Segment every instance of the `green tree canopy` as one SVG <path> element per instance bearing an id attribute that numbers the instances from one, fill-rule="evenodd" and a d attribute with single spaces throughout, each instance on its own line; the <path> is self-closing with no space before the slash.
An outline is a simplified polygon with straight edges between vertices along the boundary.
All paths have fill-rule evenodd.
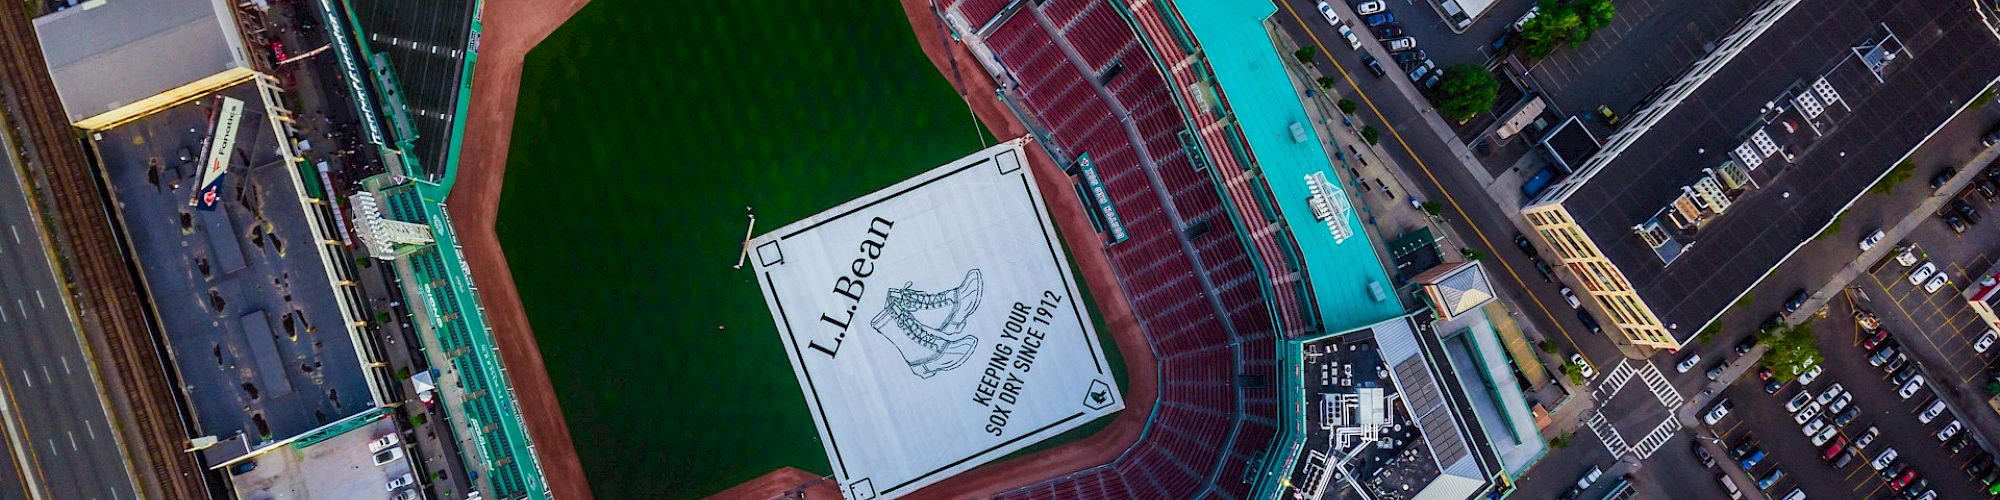
<path id="1" fill-rule="evenodd" d="M 1616 6 L 1609 0 L 1543 0 L 1539 5 L 1540 13 L 1523 26 L 1520 33 L 1524 48 L 1532 58 L 1542 58 L 1563 45 L 1573 46 L 1589 39 L 1595 31 L 1608 26 L 1616 13 Z"/>
<path id="2" fill-rule="evenodd" d="M 1774 371 L 1774 379 L 1784 382 L 1791 381 L 1806 369 L 1821 362 L 1823 358 L 1815 344 L 1811 327 L 1806 325 L 1794 325 L 1777 329 L 1764 335 L 1760 341 L 1770 347 L 1764 357 L 1764 364 Z"/>
<path id="3" fill-rule="evenodd" d="M 1456 121 L 1468 120 L 1479 113 L 1489 110 L 1493 107 L 1498 94 L 1499 82 L 1480 65 L 1459 65 L 1447 68 L 1440 84 L 1440 88 L 1443 98 L 1438 107 L 1441 114 Z"/>

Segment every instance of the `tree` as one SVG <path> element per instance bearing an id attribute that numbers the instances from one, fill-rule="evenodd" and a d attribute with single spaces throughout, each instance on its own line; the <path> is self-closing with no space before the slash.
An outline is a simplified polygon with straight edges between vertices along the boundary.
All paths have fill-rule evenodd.
<path id="1" fill-rule="evenodd" d="M 1697 340 L 1705 342 L 1713 338 L 1713 336 L 1721 331 L 1721 325 L 1719 321 L 1712 322 L 1697 333 Z"/>
<path id="2" fill-rule="evenodd" d="M 1552 342 L 1545 340 L 1535 342 L 1537 347 L 1544 352 L 1549 354 L 1553 354 L 1557 352 L 1556 346 Z"/>
<path id="3" fill-rule="evenodd" d="M 1588 40 L 1593 32 L 1608 26 L 1615 15 L 1616 9 L 1610 0 L 1579 0 L 1570 5 L 1580 18 L 1580 30 L 1576 35 L 1579 41 Z"/>
<path id="4" fill-rule="evenodd" d="M 1364 126 L 1360 132 L 1363 139 L 1371 145 L 1375 145 L 1379 144 L 1380 132 L 1372 126 Z"/>
<path id="5" fill-rule="evenodd" d="M 1460 65 L 1447 68 L 1440 84 L 1440 91 L 1444 97 L 1438 108 L 1441 114 L 1456 121 L 1464 121 L 1492 108 L 1498 95 L 1499 83 L 1493 76 L 1482 67 L 1477 65 Z"/>
<path id="6" fill-rule="evenodd" d="M 1568 362 L 1563 367 L 1564 371 L 1571 382 L 1575 385 L 1583 385 L 1585 382 L 1582 372 L 1582 365 L 1575 362 Z"/>
<path id="7" fill-rule="evenodd" d="M 1548 443 L 1551 448 L 1560 449 L 1567 448 L 1570 444 L 1572 439 L 1573 433 L 1565 433 L 1549 440 Z"/>
<path id="8" fill-rule="evenodd" d="M 1357 104 L 1350 100 L 1344 99 L 1340 99 L 1337 104 L 1340 111 L 1344 114 L 1353 114 L 1358 108 Z"/>
<path id="9" fill-rule="evenodd" d="M 1311 64 L 1317 53 L 1317 47 L 1313 45 L 1305 45 L 1295 51 L 1293 56 L 1302 64 Z"/>
<path id="10" fill-rule="evenodd" d="M 1483 253 L 1476 249 L 1470 248 L 1463 248 L 1461 251 L 1463 257 L 1469 261 L 1475 261 L 1483 259 Z"/>
<path id="11" fill-rule="evenodd" d="M 1327 90 L 1331 90 L 1337 84 L 1337 80 L 1330 76 L 1321 76 L 1316 79 L 1316 81 L 1321 88 Z"/>
<path id="12" fill-rule="evenodd" d="M 1781 382 L 1788 382 L 1794 379 L 1804 370 L 1819 363 L 1823 359 L 1815 344 L 1811 327 L 1807 325 L 1795 325 L 1777 329 L 1764 335 L 1759 341 L 1769 347 L 1764 357 L 1766 365 L 1773 370 L 1775 379 Z"/>
<path id="13" fill-rule="evenodd" d="M 1543 0 L 1541 7 L 1541 13 L 1524 25 L 1521 31 L 1523 46 L 1530 56 L 1538 59 L 1546 56 L 1556 48 L 1568 41 L 1570 36 L 1582 26 L 1581 19 L 1575 12 L 1553 0 Z"/>
<path id="14" fill-rule="evenodd" d="M 1989 381 L 1985 386 L 1985 390 L 1989 395 L 2000 396 L 2000 381 Z"/>
<path id="15" fill-rule="evenodd" d="M 1421 204 L 1421 209 L 1429 216 L 1435 217 L 1441 214 L 1443 206 L 1442 203 L 1434 201 L 1426 201 Z"/>

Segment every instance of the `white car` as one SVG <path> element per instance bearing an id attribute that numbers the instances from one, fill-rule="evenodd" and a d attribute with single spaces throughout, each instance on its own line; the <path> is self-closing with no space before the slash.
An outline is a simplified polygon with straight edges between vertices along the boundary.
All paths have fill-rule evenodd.
<path id="1" fill-rule="evenodd" d="M 1417 49 L 1417 42 L 1415 38 L 1406 36 L 1382 41 L 1389 52 L 1401 52 Z"/>
<path id="2" fill-rule="evenodd" d="M 1885 233 L 1880 230 L 1874 231 L 1859 242 L 1860 249 L 1865 252 L 1875 247 L 1885 237 Z"/>
<path id="3" fill-rule="evenodd" d="M 1574 309 L 1581 309 L 1581 303 L 1570 287 L 1565 286 L 1560 288 L 1559 293 L 1568 305 Z"/>
<path id="4" fill-rule="evenodd" d="M 411 473 L 406 473 L 398 477 L 393 479 L 386 483 L 386 487 L 385 491 L 393 492 L 400 488 L 407 487 L 414 483 L 414 479 Z"/>
<path id="5" fill-rule="evenodd" d="M 2000 340 L 2000 332 L 1990 329 L 1985 333 L 1974 343 L 1973 347 L 1977 353 L 1984 353 L 1998 340 Z"/>
<path id="6" fill-rule="evenodd" d="M 1703 420 L 1706 424 L 1713 425 L 1723 418 L 1728 415 L 1733 407 L 1733 403 L 1728 398 L 1722 398 L 1716 402 L 1715 406 L 1709 412 L 1704 415 Z"/>
<path id="7" fill-rule="evenodd" d="M 1948 279 L 1943 273 L 1939 273 L 1934 276 L 1923 286 L 1926 293 L 1934 293 L 1948 283 Z"/>
<path id="8" fill-rule="evenodd" d="M 1814 365 L 1801 373 L 1797 380 L 1801 386 L 1803 386 L 1811 383 L 1823 372 L 1823 368 L 1819 365 Z"/>
<path id="9" fill-rule="evenodd" d="M 1890 465 L 1894 463 L 1898 457 L 1897 451 L 1893 448 L 1887 449 L 1870 463 L 1871 467 L 1878 471 L 1885 469 Z"/>
<path id="10" fill-rule="evenodd" d="M 1816 403 L 1812 403 L 1794 416 L 1795 422 L 1803 426 L 1808 421 L 1813 419 L 1819 416 L 1822 407 Z"/>
<path id="11" fill-rule="evenodd" d="M 1324 1 L 1317 2 L 1317 9 L 1330 25 L 1338 26 L 1342 24 L 1339 15 L 1335 12 L 1334 8 Z"/>
<path id="12" fill-rule="evenodd" d="M 371 453 L 379 452 L 383 450 L 394 446 L 400 443 L 400 439 L 398 434 L 392 433 L 383 436 L 369 444 L 369 448 Z"/>
<path id="13" fill-rule="evenodd" d="M 1936 436 L 1939 441 L 1947 441 L 1959 433 L 1963 428 L 1963 424 L 1955 419 L 1939 431 Z"/>
<path id="14" fill-rule="evenodd" d="M 1828 405 L 1845 392 L 1844 387 L 1837 383 L 1835 383 L 1817 397 L 1816 401 L 1820 406 Z"/>
<path id="15" fill-rule="evenodd" d="M 1899 391 L 1899 396 L 1903 399 L 1907 400 L 1911 397 L 1923 387 L 1925 380 L 1922 375 L 1916 375 L 1914 378 L 1904 384 Z"/>
<path id="16" fill-rule="evenodd" d="M 1813 400 L 1812 396 L 1807 392 L 1802 391 L 1789 400 L 1786 405 L 1788 412 L 1796 413 L 1810 404 Z"/>
<path id="17" fill-rule="evenodd" d="M 1338 26 L 1337 30 L 1341 37 L 1347 41 L 1351 49 L 1360 49 L 1362 43 L 1355 32 L 1351 28 L 1344 24 Z"/>
<path id="18" fill-rule="evenodd" d="M 1946 410 L 1946 405 L 1943 400 L 1938 400 L 1922 411 L 1919 415 L 1920 423 L 1927 424 L 1934 420 Z"/>
<path id="19" fill-rule="evenodd" d="M 1812 436 L 1818 433 L 1822 430 L 1828 427 L 1828 423 L 1822 418 L 1815 418 L 1802 427 L 1802 432 L 1807 436 Z"/>
<path id="20" fill-rule="evenodd" d="M 1701 360 L 1701 356 L 1697 353 L 1690 354 L 1686 359 L 1679 362 L 1676 367 L 1678 373 L 1686 373 L 1696 366 Z"/>
<path id="21" fill-rule="evenodd" d="M 392 447 L 375 453 L 373 457 L 375 465 L 380 466 L 387 464 L 400 459 L 404 456 L 401 449 Z"/>
<path id="22" fill-rule="evenodd" d="M 1846 409 L 1853 399 L 1853 393 L 1843 393 L 1829 405 L 1827 407 L 1827 412 L 1836 414 Z"/>
<path id="23" fill-rule="evenodd" d="M 1387 11 L 1386 3 L 1381 0 L 1374 0 L 1365 2 L 1355 5 L 1355 10 L 1357 15 L 1365 16 Z"/>
<path id="24" fill-rule="evenodd" d="M 1926 262 L 1918 268 L 1909 276 L 1909 282 L 1914 286 L 1921 285 L 1934 274 L 1938 271 L 1934 263 Z"/>
<path id="25" fill-rule="evenodd" d="M 1591 364 L 1583 357 L 1578 353 L 1574 353 L 1570 358 L 1570 362 L 1580 366 L 1583 377 L 1587 380 L 1594 378 L 1596 374 Z"/>
<path id="26" fill-rule="evenodd" d="M 1830 441 L 1838 434 L 1838 428 L 1834 426 L 1829 425 L 1816 434 L 1812 435 L 1812 442 L 1814 446 L 1823 446 Z"/>

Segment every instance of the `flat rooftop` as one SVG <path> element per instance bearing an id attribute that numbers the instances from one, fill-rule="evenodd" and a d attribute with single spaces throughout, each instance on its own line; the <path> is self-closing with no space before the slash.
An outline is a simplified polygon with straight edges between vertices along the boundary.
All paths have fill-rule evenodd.
<path id="1" fill-rule="evenodd" d="M 1246 139 L 1290 233 L 1299 246 L 1324 330 L 1334 333 L 1370 325 L 1402 314 L 1404 309 L 1355 208 L 1337 212 L 1332 225 L 1344 225 L 1350 236 L 1336 239 L 1328 223 L 1317 219 L 1306 177 L 1321 173 L 1336 189 L 1345 185 L 1317 134 L 1283 65 L 1279 50 L 1262 22 L 1277 9 L 1273 3 L 1223 0 L 1189 0 L 1176 4 L 1204 51 Z M 1346 192 L 1337 189 L 1324 198 L 1348 204 Z"/>
<path id="2" fill-rule="evenodd" d="M 291 169 L 277 150 L 279 143 L 254 79 L 102 132 L 95 144 L 133 252 L 197 421 L 197 434 L 224 437 L 244 433 L 251 448 L 297 435 L 374 407 L 373 398 L 312 232 Z M 243 100 L 245 109 L 217 209 L 203 212 L 188 206 L 200 177 L 197 165 L 221 95 Z"/>
<path id="3" fill-rule="evenodd" d="M 377 439 L 398 433 L 392 413 L 384 412 L 372 418 L 364 418 L 338 428 L 328 429 L 328 435 L 319 435 L 261 453 L 252 459 L 256 464 L 254 469 L 231 478 L 235 497 L 242 500 L 301 499 L 344 499 L 391 498 L 397 493 L 386 488 L 389 482 L 406 475 L 418 480 L 409 455 L 404 452 L 388 452 L 382 465 L 376 465 L 371 444 Z M 403 450 L 400 434 L 391 448 Z M 414 483 L 396 490 L 414 490 L 422 486 Z"/>
<path id="4" fill-rule="evenodd" d="M 1959 0 L 1803 0 L 1565 200 L 1564 204 L 1605 255 L 1615 263 L 1678 340 L 1686 341 L 1738 296 L 1824 227 L 1834 216 L 2000 73 L 2000 43 L 1976 16 L 1939 15 L 1964 9 Z M 1672 231 L 1673 240 L 1658 251 L 1634 230 L 1650 220 L 1667 220 L 1683 190 L 1735 156 L 1761 130 L 1777 147 L 1749 175 L 1757 187 L 1730 193 L 1734 203 L 1692 231 Z M 1878 79 L 1852 48 L 1891 33 L 1902 42 L 1901 52 Z M 1839 102 L 1819 101 L 1826 109 L 1816 118 L 1800 116 L 1807 107 L 1785 97 L 1818 92 L 1812 85 L 1822 77 L 1838 93 Z M 1766 115 L 1765 103 L 1776 100 L 1785 109 Z"/>
<path id="5" fill-rule="evenodd" d="M 212 0 L 117 0 L 79 5 L 34 20 L 37 37 L 70 122 L 76 122 L 231 69 L 249 66 L 234 19 L 229 11 L 231 3 Z"/>
<path id="6" fill-rule="evenodd" d="M 1443 356 L 1443 346 L 1429 330 L 1418 330 L 1409 318 L 1398 318 L 1359 329 L 1301 343 L 1305 418 L 1303 448 L 1289 472 L 1289 487 L 1314 498 L 1468 498 L 1486 488 L 1486 470 L 1496 470 L 1499 464 L 1488 464 L 1492 450 L 1468 436 L 1481 431 L 1460 426 L 1473 423 L 1471 402 L 1446 382 L 1458 378 L 1447 363 L 1431 355 Z"/>

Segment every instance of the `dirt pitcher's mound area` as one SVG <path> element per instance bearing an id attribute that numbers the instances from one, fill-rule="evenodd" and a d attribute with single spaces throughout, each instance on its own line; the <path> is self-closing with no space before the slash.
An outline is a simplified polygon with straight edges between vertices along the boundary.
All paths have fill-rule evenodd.
<path id="1" fill-rule="evenodd" d="M 526 53 L 579 10 L 589 0 L 488 0 L 484 6 L 483 23 L 456 181 L 448 201 L 454 216 L 454 225 L 498 345 L 552 496 L 562 499 L 589 499 L 591 492 L 511 274 L 494 229 L 502 188 L 523 62 Z"/>

